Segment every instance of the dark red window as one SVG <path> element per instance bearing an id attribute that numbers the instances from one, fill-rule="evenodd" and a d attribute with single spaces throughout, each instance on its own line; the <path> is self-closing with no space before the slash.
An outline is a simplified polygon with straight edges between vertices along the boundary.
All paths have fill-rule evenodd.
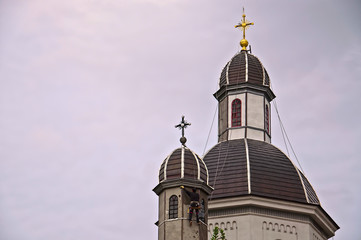
<path id="1" fill-rule="evenodd" d="M 239 99 L 234 99 L 232 103 L 232 127 L 241 126 L 241 100 Z"/>
<path id="2" fill-rule="evenodd" d="M 265 107 L 265 128 L 267 132 L 268 134 L 269 132 L 269 109 L 267 104 Z"/>
<path id="3" fill-rule="evenodd" d="M 173 219 L 178 218 L 178 197 L 176 195 L 172 195 L 169 200 L 169 219 Z"/>

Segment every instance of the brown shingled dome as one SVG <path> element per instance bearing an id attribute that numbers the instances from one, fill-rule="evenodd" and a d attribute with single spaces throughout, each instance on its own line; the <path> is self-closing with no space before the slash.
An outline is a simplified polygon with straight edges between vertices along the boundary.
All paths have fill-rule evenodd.
<path id="1" fill-rule="evenodd" d="M 251 54 L 246 51 L 241 51 L 234 56 L 226 65 L 223 70 L 221 74 L 219 83 L 219 87 L 226 85 L 231 85 L 243 83 L 247 82 L 253 84 L 265 86 L 269 86 L 270 82 L 268 74 L 266 70 L 263 66 L 260 60 L 255 56 Z"/>
<path id="2" fill-rule="evenodd" d="M 175 150 L 164 160 L 160 168 L 159 173 L 159 182 L 162 182 L 168 180 L 182 179 L 195 180 L 199 180 L 204 182 L 208 184 L 208 171 L 206 166 L 204 162 L 200 157 L 185 146 L 183 146 Z"/>
<path id="3" fill-rule="evenodd" d="M 266 142 L 249 139 L 238 139 L 218 143 L 204 156 L 204 160 L 207 165 L 209 172 L 209 185 L 215 189 L 210 199 L 215 199 L 227 197 L 234 197 L 248 195 L 253 195 L 303 203 L 316 204 L 320 204 L 317 196 L 311 185 L 303 174 L 291 161 L 284 153 L 274 146 Z"/>

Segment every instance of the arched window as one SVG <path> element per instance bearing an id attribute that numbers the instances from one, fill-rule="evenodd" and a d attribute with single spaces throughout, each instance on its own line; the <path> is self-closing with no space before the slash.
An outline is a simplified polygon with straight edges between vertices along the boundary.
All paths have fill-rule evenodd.
<path id="1" fill-rule="evenodd" d="M 240 99 L 236 99 L 232 101 L 232 127 L 242 126 L 241 125 L 241 101 Z"/>
<path id="2" fill-rule="evenodd" d="M 269 132 L 269 109 L 267 104 L 265 107 L 265 129 L 267 132 L 268 134 Z"/>
<path id="3" fill-rule="evenodd" d="M 178 217 L 178 197 L 176 195 L 172 195 L 169 200 L 169 219 L 179 218 Z"/>

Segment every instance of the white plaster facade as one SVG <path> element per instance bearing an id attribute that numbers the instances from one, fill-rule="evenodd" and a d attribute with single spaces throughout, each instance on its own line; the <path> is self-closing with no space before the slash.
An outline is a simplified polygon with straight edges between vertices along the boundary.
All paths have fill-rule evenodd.
<path id="1" fill-rule="evenodd" d="M 232 140 L 236 139 L 245 138 L 253 139 L 263 141 L 270 143 L 271 139 L 271 115 L 270 111 L 271 107 L 270 103 L 264 95 L 262 94 L 250 92 L 243 92 L 235 94 L 230 94 L 226 97 L 220 101 L 219 108 L 219 129 L 220 141 L 228 140 Z M 239 99 L 241 102 L 241 126 L 232 127 L 232 103 L 235 99 Z M 268 119 L 269 127 L 267 132 L 265 120 L 266 122 L 266 113 L 265 109 L 266 105 L 268 108 Z"/>
<path id="2" fill-rule="evenodd" d="M 231 198 L 215 200 L 209 202 L 209 237 L 215 226 L 222 228 L 225 232 L 227 240 L 316 240 L 325 240 L 334 235 L 337 228 L 334 223 L 330 221 L 328 216 L 319 206 L 315 205 L 303 204 L 251 196 L 244 196 L 246 197 Z"/>
<path id="3" fill-rule="evenodd" d="M 195 212 L 194 215 L 194 224 L 190 226 L 188 218 L 188 214 L 189 200 L 187 196 L 183 193 L 180 187 L 172 187 L 166 189 L 159 194 L 158 235 L 158 240 L 206 240 L 207 236 L 207 226 L 203 221 L 199 226 L 195 221 Z M 169 201 L 171 196 L 176 195 L 178 198 L 178 218 L 169 219 Z M 208 194 L 201 190 L 199 191 L 200 199 L 205 201 L 206 205 L 208 201 Z"/>

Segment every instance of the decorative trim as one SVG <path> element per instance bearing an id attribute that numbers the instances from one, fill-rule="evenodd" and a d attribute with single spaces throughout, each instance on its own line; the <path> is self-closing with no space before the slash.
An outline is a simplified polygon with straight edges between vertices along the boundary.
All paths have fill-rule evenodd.
<path id="1" fill-rule="evenodd" d="M 161 224 L 160 222 L 158 226 L 160 226 L 166 223 L 167 222 L 171 222 L 181 220 L 189 220 L 186 218 L 175 218 L 173 219 L 167 219 L 161 222 Z"/>
<path id="2" fill-rule="evenodd" d="M 306 215 L 302 214 L 294 213 L 278 210 L 269 209 L 265 208 L 250 206 L 246 206 L 244 207 L 239 207 L 222 209 L 214 210 L 210 209 L 208 210 L 209 214 L 209 218 L 213 218 L 223 216 L 251 214 L 264 215 L 268 216 L 284 218 L 289 219 L 301 221 L 305 222 L 306 221 L 311 221 L 310 217 Z"/>
<path id="3" fill-rule="evenodd" d="M 248 57 L 246 53 L 245 56 L 245 82 L 248 82 Z"/>
<path id="4" fill-rule="evenodd" d="M 153 190 L 158 196 L 162 191 L 163 191 L 166 189 L 173 188 L 177 188 L 182 185 L 186 187 L 194 187 L 200 189 L 201 189 L 208 194 L 212 194 L 211 193 L 214 189 L 203 181 L 187 179 L 188 178 L 178 178 L 180 179 L 175 179 L 164 181 L 158 184 Z"/>
<path id="5" fill-rule="evenodd" d="M 264 67 L 262 63 L 259 59 L 259 58 L 254 55 L 251 55 L 254 57 L 258 60 L 262 68 L 262 81 L 263 85 L 267 86 L 265 83 L 265 71 Z"/>
<path id="6" fill-rule="evenodd" d="M 229 111 L 230 112 L 229 106 L 230 96 L 226 96 L 225 100 L 224 100 L 226 103 L 226 119 L 224 120 L 228 121 L 226 123 L 226 128 L 228 129 L 230 121 Z M 227 131 L 226 136 L 227 141 L 229 139 L 229 135 L 227 134 L 229 134 Z M 221 114 L 220 110 L 219 113 Z"/>
<path id="7" fill-rule="evenodd" d="M 307 203 L 310 203 L 307 192 L 307 190 L 304 184 L 302 177 L 299 172 L 299 170 L 290 159 L 289 159 L 292 164 L 294 167 L 298 175 L 302 185 L 305 195 L 305 196 Z M 286 156 L 288 157 L 287 154 Z"/>
<path id="8" fill-rule="evenodd" d="M 226 83 L 229 84 L 229 76 L 228 78 L 229 67 L 233 59 L 233 58 L 228 62 L 226 70 Z"/>
<path id="9" fill-rule="evenodd" d="M 258 128 L 250 126 L 237 126 L 239 127 L 227 128 L 222 133 L 221 132 L 219 136 L 230 130 L 239 129 L 245 129 L 249 128 L 250 129 L 257 130 L 267 133 L 264 129 L 260 128 Z M 246 138 L 246 137 L 247 136 L 243 137 Z M 224 141 L 226 141 L 225 139 Z"/>
<path id="10" fill-rule="evenodd" d="M 184 191 L 181 191 L 181 200 L 182 198 L 181 203 L 182 201 L 181 205 L 181 209 L 182 213 L 181 216 L 183 220 L 184 217 L 184 211 L 185 213 L 184 209 L 185 205 L 184 207 L 183 201 L 184 197 L 183 199 Z M 184 229 L 184 226 L 183 221 L 181 221 L 181 228 Z M 182 230 L 181 232 L 181 239 L 183 240 L 183 234 L 184 234 Z M 165 227 L 164 228 L 165 230 Z"/>
<path id="11" fill-rule="evenodd" d="M 174 151 L 169 154 L 166 158 L 164 167 L 164 171 L 163 175 L 164 173 L 164 177 L 163 181 L 167 180 L 167 174 L 166 173 L 167 169 L 168 161 L 170 157 L 177 149 L 174 150 Z"/>
<path id="12" fill-rule="evenodd" d="M 248 92 L 246 92 L 245 95 L 245 117 L 244 115 L 245 119 L 245 125 L 243 126 L 247 127 L 248 125 Z M 247 138 L 247 128 L 245 129 L 244 138 Z"/>
<path id="13" fill-rule="evenodd" d="M 167 192 L 164 192 L 164 204 L 163 204 L 164 206 L 163 219 L 167 220 L 165 219 L 167 219 L 166 215 L 166 211 L 167 203 L 166 205 L 167 201 Z M 164 237 L 166 237 L 166 230 L 164 227 Z M 158 226 L 159 228 L 159 224 L 158 222 Z"/>
<path id="14" fill-rule="evenodd" d="M 264 124 L 265 130 L 268 134 L 270 131 L 270 124 L 271 126 L 270 115 L 269 107 L 264 101 Z"/>
<path id="15" fill-rule="evenodd" d="M 197 156 L 194 152 L 190 150 L 190 151 L 196 160 L 197 166 L 197 179 L 200 180 L 200 169 L 199 160 Z"/>
<path id="16" fill-rule="evenodd" d="M 184 220 L 189 221 L 188 218 L 186 218 L 182 217 L 182 218 L 169 219 L 165 220 L 158 224 L 158 228 L 159 227 L 167 222 L 171 222 L 175 221 Z M 206 224 L 202 221 L 200 221 L 200 223 L 206 226 L 208 225 Z"/>
<path id="17" fill-rule="evenodd" d="M 304 183 L 303 179 L 299 172 L 299 169 L 296 167 L 295 167 L 299 177 L 302 184 L 303 189 L 305 194 L 306 200 L 309 204 L 310 202 L 308 196 L 307 190 Z"/>
<path id="18" fill-rule="evenodd" d="M 318 223 L 311 217 L 304 214 L 289 212 L 280 210 L 276 210 L 259 207 L 251 206 L 246 206 L 242 207 L 230 208 L 227 209 L 209 210 L 209 220 L 217 220 L 218 218 L 235 216 L 236 215 L 245 215 L 249 214 L 262 215 L 270 217 L 283 218 L 283 219 L 292 220 L 300 222 L 308 222 L 312 226 L 313 226 L 317 233 L 322 236 L 328 239 L 327 235 L 328 236 Z M 217 222 L 213 223 L 210 223 L 209 226 L 217 225 Z"/>
<path id="19" fill-rule="evenodd" d="M 220 88 L 217 92 L 213 94 L 215 98 L 219 101 L 223 99 L 228 95 L 235 93 L 237 94 L 252 90 L 254 91 L 252 92 L 258 92 L 265 95 L 269 101 L 272 101 L 275 97 L 274 93 L 272 91 L 268 86 L 258 85 L 253 84 L 246 82 L 244 82 L 244 83 L 236 85 L 225 85 Z"/>
<path id="20" fill-rule="evenodd" d="M 247 166 L 247 173 L 248 189 L 248 194 L 251 194 L 251 187 L 250 172 L 250 168 L 249 153 L 247 138 L 244 139 L 245 145 L 246 154 Z"/>
<path id="21" fill-rule="evenodd" d="M 263 221 L 262 226 L 262 231 L 267 231 L 271 230 L 271 231 L 283 233 L 290 234 L 298 235 L 297 232 L 296 226 L 287 224 L 286 225 L 281 223 L 273 222 L 269 221 L 267 224 L 267 221 Z"/>
<path id="22" fill-rule="evenodd" d="M 319 205 L 321 206 L 322 205 L 319 199 L 315 190 L 310 181 L 309 182 L 308 180 L 304 173 L 302 173 L 304 178 L 307 180 L 309 185 L 310 185 L 313 191 L 314 192 L 317 199 Z"/>
<path id="23" fill-rule="evenodd" d="M 272 125 L 271 122 L 272 118 L 271 117 L 271 110 L 272 106 L 271 108 L 271 102 L 267 102 L 269 107 L 268 108 L 269 113 L 268 111 L 269 117 L 268 115 L 269 121 L 269 132 L 267 133 L 269 136 L 271 140 L 271 130 L 272 132 L 271 125 Z M 266 102 L 266 99 L 265 100 Z"/>
<path id="24" fill-rule="evenodd" d="M 208 186 L 209 182 L 209 174 L 207 166 L 203 160 L 203 158 L 200 158 L 199 156 L 199 158 L 202 162 L 206 170 L 207 178 L 207 182 L 206 182 Z"/>
<path id="25" fill-rule="evenodd" d="M 181 178 L 184 178 L 184 153 L 185 149 L 183 148 L 185 148 L 182 144 L 181 153 Z"/>
<path id="26" fill-rule="evenodd" d="M 263 85 L 265 85 L 265 72 L 263 64 L 261 62 L 263 76 Z"/>
<path id="27" fill-rule="evenodd" d="M 266 114 L 265 109 L 266 109 L 265 105 L 266 105 L 265 101 L 265 97 L 263 95 L 263 121 L 264 129 L 266 129 L 266 124 L 265 120 L 266 118 Z M 265 142 L 266 140 L 266 134 L 264 132 L 263 136 Z"/>
<path id="28" fill-rule="evenodd" d="M 208 226 L 208 232 L 214 233 L 213 232 L 213 224 L 216 228 L 216 226 L 222 228 L 224 230 L 235 230 L 237 231 L 238 229 L 237 222 L 233 220 L 229 221 L 221 221 L 220 224 L 217 222 L 213 223 L 209 223 Z M 232 221 L 232 224 L 231 222 L 231 221 Z M 237 237 L 237 234 L 236 235 Z"/>

